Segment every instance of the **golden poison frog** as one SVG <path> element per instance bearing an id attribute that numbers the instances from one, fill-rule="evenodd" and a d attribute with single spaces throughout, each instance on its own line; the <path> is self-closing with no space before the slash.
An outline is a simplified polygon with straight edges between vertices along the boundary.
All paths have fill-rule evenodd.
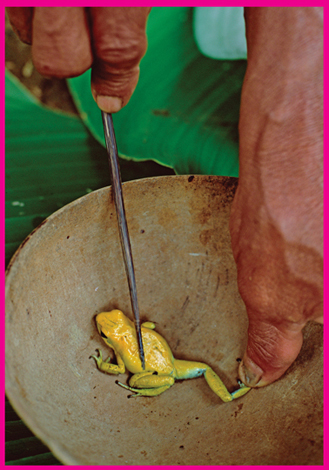
<path id="1" fill-rule="evenodd" d="M 134 323 L 119 310 L 101 313 L 96 316 L 97 329 L 107 346 L 113 349 L 117 360 L 117 364 L 110 364 L 110 358 L 103 362 L 101 351 L 97 350 L 100 356 L 91 355 L 96 361 L 98 369 L 103 372 L 116 375 L 124 373 L 126 369 L 133 374 L 129 381 L 129 386 L 118 382 L 120 386 L 136 393 L 131 396 L 157 396 L 171 387 L 176 380 L 194 378 L 204 376 L 210 388 L 226 403 L 246 394 L 250 388 L 239 382 L 240 388 L 230 393 L 216 373 L 205 363 L 175 359 L 168 344 L 162 336 L 155 331 L 155 324 L 151 322 L 146 322 L 141 325 L 142 336 L 145 355 L 145 371 L 140 361 Z"/>

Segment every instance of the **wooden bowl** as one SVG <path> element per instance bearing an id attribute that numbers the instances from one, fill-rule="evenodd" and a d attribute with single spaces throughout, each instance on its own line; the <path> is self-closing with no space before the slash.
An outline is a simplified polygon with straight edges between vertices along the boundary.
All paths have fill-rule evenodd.
<path id="1" fill-rule="evenodd" d="M 106 347 L 96 330 L 94 316 L 101 311 L 119 308 L 132 317 L 111 189 L 107 187 L 82 197 L 52 215 L 26 239 L 14 256 L 8 269 L 6 287 L 6 391 L 14 409 L 34 432 L 64 464 L 102 465 L 320 465 L 322 461 L 322 326 L 311 324 L 305 329 L 305 340 L 300 356 L 284 377 L 266 388 L 252 391 L 243 398 L 225 404 L 212 392 L 203 378 L 175 382 L 173 387 L 158 397 L 126 399 L 131 394 L 114 383 L 118 377 L 100 373 L 90 357 L 98 347 L 107 355 Z M 152 320 L 170 345 L 176 358 L 207 362 L 218 373 L 230 390 L 237 388 L 237 360 L 243 356 L 247 338 L 247 315 L 237 289 L 236 270 L 231 251 L 228 220 L 237 180 L 226 178 L 202 176 L 169 176 L 124 183 L 124 194 L 136 272 L 138 294 L 142 320 Z M 126 382 L 128 373 L 119 378 Z"/>

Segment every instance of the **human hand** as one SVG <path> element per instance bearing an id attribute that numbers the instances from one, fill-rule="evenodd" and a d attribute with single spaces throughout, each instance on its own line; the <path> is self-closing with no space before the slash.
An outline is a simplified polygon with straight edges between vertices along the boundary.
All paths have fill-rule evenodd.
<path id="1" fill-rule="evenodd" d="M 118 111 L 127 104 L 137 84 L 139 76 L 139 63 L 146 51 L 147 43 L 145 32 L 146 23 L 150 8 L 146 7 L 92 7 L 88 8 L 74 7 L 7 7 L 6 11 L 14 30 L 24 43 L 32 44 L 32 56 L 35 67 L 42 75 L 59 78 L 66 78 L 79 76 L 92 66 L 91 90 L 94 98 L 100 108 L 106 112 L 113 113 Z"/>
<path id="2" fill-rule="evenodd" d="M 246 17 L 248 52 L 248 65 L 242 91 L 240 117 L 240 179 L 232 210 L 230 224 L 233 252 L 237 264 L 239 289 L 246 306 L 249 319 L 248 346 L 239 370 L 240 379 L 248 386 L 263 386 L 279 379 L 296 358 L 302 346 L 302 329 L 309 320 L 322 322 L 323 306 L 323 226 L 322 126 L 323 72 L 322 31 L 323 21 L 321 8 L 256 8 L 246 8 Z"/>

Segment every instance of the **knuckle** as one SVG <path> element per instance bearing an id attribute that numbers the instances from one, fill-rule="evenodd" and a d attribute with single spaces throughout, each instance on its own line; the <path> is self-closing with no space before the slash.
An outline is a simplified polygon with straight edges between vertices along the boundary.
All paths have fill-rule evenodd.
<path id="1" fill-rule="evenodd" d="M 96 48 L 96 59 L 98 63 L 103 63 L 112 74 L 121 73 L 122 70 L 128 70 L 136 67 L 145 53 L 147 45 L 145 36 L 143 37 L 131 35 L 126 35 L 126 37 L 115 38 L 110 41 L 101 42 Z"/>
<path id="2" fill-rule="evenodd" d="M 100 68 L 93 64 L 92 71 L 92 87 L 94 94 L 109 96 L 116 96 L 122 98 L 122 106 L 125 106 L 128 102 L 137 84 L 139 76 L 139 68 L 138 66 L 133 69 L 126 70 L 119 74 L 112 74 L 108 68 Z"/>
<path id="3" fill-rule="evenodd" d="M 282 357 L 278 355 L 278 334 L 275 328 L 271 325 L 266 325 L 268 326 L 262 328 L 261 334 L 254 330 L 249 330 L 249 335 L 248 354 L 252 357 L 257 357 L 257 362 L 260 366 L 264 366 L 266 363 L 266 369 L 270 363 L 272 369 L 278 369 L 282 368 L 283 364 Z"/>
<path id="4" fill-rule="evenodd" d="M 46 77 L 52 77 L 55 72 L 54 67 L 53 69 L 52 63 L 37 56 L 33 56 L 33 63 L 37 71 L 42 75 Z"/>
<path id="5" fill-rule="evenodd" d="M 57 61 L 53 60 L 53 56 L 43 56 L 33 55 L 33 62 L 35 67 L 40 74 L 46 77 L 57 78 L 61 79 L 66 78 L 74 77 L 80 75 L 86 71 L 92 64 L 87 60 L 83 61 L 79 61 L 71 60 L 72 61 L 63 60 L 63 58 L 59 58 Z"/>
<path id="6" fill-rule="evenodd" d="M 302 345 L 303 340 L 302 327 L 298 327 L 287 324 L 277 325 L 265 322 L 259 322 L 253 321 L 249 326 L 248 336 L 249 336 L 247 351 L 248 356 L 265 371 L 270 372 L 280 371 L 283 373 L 291 365 L 298 355 Z"/>

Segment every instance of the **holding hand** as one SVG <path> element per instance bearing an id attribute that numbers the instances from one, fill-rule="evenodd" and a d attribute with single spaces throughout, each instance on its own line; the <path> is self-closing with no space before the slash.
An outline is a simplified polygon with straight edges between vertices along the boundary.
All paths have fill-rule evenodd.
<path id="1" fill-rule="evenodd" d="M 35 67 L 42 75 L 60 78 L 66 78 L 79 76 L 92 66 L 92 76 L 91 85 L 92 93 L 100 109 L 106 112 L 113 113 L 118 111 L 127 104 L 137 84 L 139 76 L 139 64 L 146 51 L 147 43 L 145 32 L 146 23 L 150 8 L 146 7 L 92 7 L 88 8 L 76 7 L 8 7 L 6 10 L 12 26 L 22 41 L 32 45 L 32 56 Z"/>
<path id="2" fill-rule="evenodd" d="M 231 231 L 233 252 L 237 263 L 239 291 L 246 305 L 249 318 L 249 337 L 247 350 L 240 366 L 240 378 L 248 386 L 260 386 L 268 384 L 279 378 L 295 360 L 302 346 L 302 329 L 309 320 L 322 321 L 323 305 L 323 132 L 322 107 L 323 93 L 322 8 L 261 8 L 246 8 L 248 64 L 242 92 L 240 115 L 240 179 L 231 214 Z"/>

